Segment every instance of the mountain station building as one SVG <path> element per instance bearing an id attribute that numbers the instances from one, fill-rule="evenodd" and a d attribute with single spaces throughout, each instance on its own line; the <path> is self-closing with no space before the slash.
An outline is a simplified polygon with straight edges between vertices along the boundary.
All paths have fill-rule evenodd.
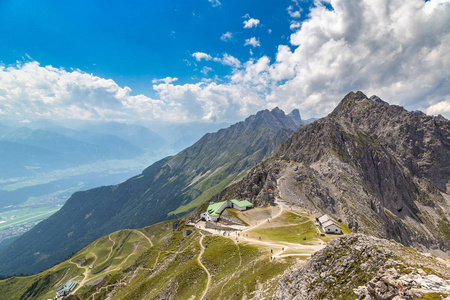
<path id="1" fill-rule="evenodd" d="M 325 214 L 319 213 L 320 214 L 316 214 L 316 219 L 325 233 L 342 234 L 342 231 L 339 225 L 336 221 Z"/>
<path id="2" fill-rule="evenodd" d="M 218 203 L 211 202 L 207 209 L 207 211 L 201 214 L 201 218 L 207 221 L 218 222 L 219 218 L 223 211 L 227 208 L 233 208 L 238 210 L 243 211 L 253 208 L 253 204 L 250 202 L 246 200 L 242 200 L 242 201 L 236 199 L 232 199 L 224 201 L 220 202 L 216 202 Z"/>
<path id="3" fill-rule="evenodd" d="M 55 294 L 56 298 L 67 296 L 73 289 L 76 286 L 77 282 L 70 280 L 58 288 Z"/>

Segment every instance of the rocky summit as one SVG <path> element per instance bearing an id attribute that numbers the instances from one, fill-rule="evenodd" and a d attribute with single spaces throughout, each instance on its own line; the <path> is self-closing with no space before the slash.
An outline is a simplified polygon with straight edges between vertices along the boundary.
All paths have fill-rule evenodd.
<path id="1" fill-rule="evenodd" d="M 266 204 L 265 191 L 273 188 L 278 196 L 300 206 L 329 214 L 342 221 L 355 232 L 361 232 L 388 239 L 393 239 L 404 244 L 447 257 L 450 249 L 450 152 L 450 121 L 441 116 L 434 117 L 418 112 L 409 112 L 400 106 L 390 105 L 375 96 L 368 98 L 361 92 L 348 94 L 328 116 L 301 128 L 283 143 L 273 157 L 252 170 L 242 182 L 230 189 L 225 195 L 239 198 L 248 198 L 261 205 Z"/>

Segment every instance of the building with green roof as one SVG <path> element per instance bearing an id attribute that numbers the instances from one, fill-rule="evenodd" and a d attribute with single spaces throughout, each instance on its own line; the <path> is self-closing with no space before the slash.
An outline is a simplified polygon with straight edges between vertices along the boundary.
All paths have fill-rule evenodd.
<path id="1" fill-rule="evenodd" d="M 233 200 L 228 200 L 220 202 L 215 203 L 211 202 L 207 209 L 207 211 L 201 214 L 201 218 L 206 220 L 207 221 L 211 221 L 216 222 L 218 221 L 221 214 L 226 208 L 233 208 L 242 211 L 244 211 L 248 209 L 253 208 L 253 204 L 250 202 L 246 200 L 241 201 L 236 199 L 231 199 Z"/>
<path id="2" fill-rule="evenodd" d="M 75 281 L 70 280 L 58 288 L 55 294 L 56 298 L 61 297 L 63 297 L 69 294 L 73 289 L 76 286 L 77 282 Z"/>
<path id="3" fill-rule="evenodd" d="M 248 209 L 253 208 L 253 204 L 250 202 L 246 200 L 241 200 L 233 199 L 229 201 L 232 203 L 232 208 L 239 209 L 237 210 L 243 211 Z"/>

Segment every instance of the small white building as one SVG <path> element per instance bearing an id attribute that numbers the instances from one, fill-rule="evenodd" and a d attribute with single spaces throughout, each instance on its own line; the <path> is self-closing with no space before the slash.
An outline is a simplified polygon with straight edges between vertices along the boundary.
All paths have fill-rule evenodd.
<path id="1" fill-rule="evenodd" d="M 322 228 L 323 229 L 325 233 L 329 233 L 340 234 L 342 233 L 342 231 L 339 225 L 336 221 L 330 219 L 324 223 L 321 224 Z"/>
<path id="2" fill-rule="evenodd" d="M 324 214 L 322 215 L 317 215 L 317 217 L 316 218 L 324 232 L 326 233 L 333 234 L 342 234 L 342 232 L 341 227 L 340 227 L 338 222 L 328 216 L 329 215 Z"/>

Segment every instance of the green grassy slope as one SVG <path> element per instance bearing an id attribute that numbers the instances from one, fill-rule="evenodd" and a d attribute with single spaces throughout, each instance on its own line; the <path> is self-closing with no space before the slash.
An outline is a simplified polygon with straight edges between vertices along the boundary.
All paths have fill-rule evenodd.
<path id="1" fill-rule="evenodd" d="M 0 281 L 0 295 L 2 295 L 2 299 L 46 299 L 54 296 L 56 289 L 69 280 L 73 280 L 84 283 L 89 283 L 96 279 L 109 278 L 123 268 L 130 265 L 143 253 L 151 246 L 150 240 L 156 243 L 162 234 L 166 234 L 170 227 L 168 223 L 161 223 L 149 228 L 145 228 L 138 230 L 125 230 L 113 233 L 97 240 L 76 253 L 69 259 L 43 272 L 29 276 L 14 277 Z"/>
<path id="2" fill-rule="evenodd" d="M 195 144 L 175 156 L 164 159 L 152 165 L 140 174 L 116 186 L 102 187 L 74 194 L 59 211 L 46 220 L 40 223 L 0 253 L 0 275 L 37 272 L 63 260 L 71 253 L 88 244 L 97 238 L 118 230 L 128 228 L 139 228 L 165 220 L 175 218 L 188 212 L 204 201 L 208 201 L 212 195 L 221 191 L 229 184 L 245 175 L 246 171 L 273 153 L 280 143 L 284 141 L 297 126 L 293 121 L 280 110 L 276 109 L 271 112 L 266 110 L 241 122 L 212 134 L 207 134 Z"/>
<path id="3" fill-rule="evenodd" d="M 309 231 L 314 216 L 298 209 L 280 211 L 280 207 L 254 208 L 246 212 L 235 212 L 242 217 L 250 215 L 259 225 L 237 235 L 211 234 L 185 225 L 186 217 L 173 222 L 167 221 L 138 230 L 125 230 L 112 233 L 97 240 L 75 254 L 70 258 L 46 271 L 32 276 L 16 277 L 0 281 L 0 295 L 6 299 L 46 299 L 53 296 L 56 288 L 70 279 L 80 282 L 67 300 L 89 299 L 201 299 L 204 295 L 204 299 L 274 299 L 281 282 L 291 284 L 290 275 L 299 273 L 305 267 L 310 267 L 312 261 L 322 261 L 326 267 L 332 269 L 334 265 L 344 264 L 348 267 L 344 275 L 337 274 L 337 282 L 344 280 L 350 284 L 334 290 L 343 295 L 353 295 L 353 289 L 366 282 L 366 277 L 348 275 L 351 271 L 359 272 L 361 262 L 358 257 L 352 261 L 351 268 L 347 261 L 331 257 L 347 254 L 349 245 L 341 244 L 336 251 L 336 244 L 359 238 L 353 235 L 336 236 L 332 235 L 321 236 L 311 234 L 306 241 L 293 235 L 292 228 L 298 228 L 298 233 L 302 236 Z M 403 254 L 395 259 L 410 261 L 410 258 L 426 260 L 431 269 L 420 266 L 429 273 L 445 278 L 449 277 L 438 270 L 444 268 L 443 263 L 432 257 L 426 257 L 409 248 L 385 240 L 373 244 L 374 249 L 380 245 L 393 245 Z M 316 278 L 319 285 L 323 285 L 325 280 L 312 272 L 311 278 Z M 273 216 L 270 222 L 266 222 L 268 213 Z M 328 241 L 338 239 L 324 248 Z M 285 251 L 279 248 L 287 246 L 291 249 Z M 309 260 L 305 258 L 317 251 Z M 359 251 L 352 248 L 356 256 Z M 271 256 L 277 257 L 272 261 Z"/>

